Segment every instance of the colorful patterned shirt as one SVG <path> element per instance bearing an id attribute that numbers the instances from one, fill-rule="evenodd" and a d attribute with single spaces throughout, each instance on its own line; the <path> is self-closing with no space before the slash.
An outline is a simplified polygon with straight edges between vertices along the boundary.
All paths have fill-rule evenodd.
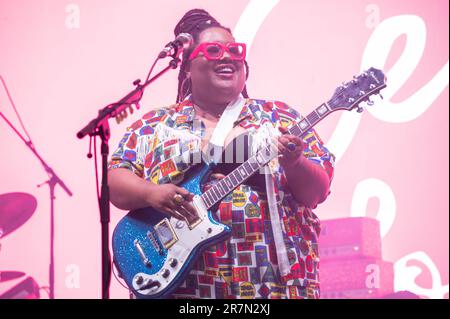
<path id="1" fill-rule="evenodd" d="M 320 221 L 310 208 L 305 207 L 298 203 L 288 189 L 287 180 L 282 167 L 276 164 L 272 166 L 272 177 L 279 216 L 290 269 L 290 273 L 284 276 L 280 275 L 266 193 L 260 188 L 249 185 L 241 185 L 221 201 L 215 214 L 218 220 L 232 228 L 232 235 L 228 240 L 208 248 L 198 260 L 184 282 L 173 294 L 173 298 L 214 298 L 218 299 L 233 298 L 319 298 L 319 257 L 317 240 L 320 232 Z M 201 139 L 205 133 L 204 125 L 195 120 L 195 111 L 191 100 L 186 100 L 181 103 L 168 107 L 152 110 L 130 126 L 121 141 L 117 150 L 112 155 L 108 169 L 121 168 L 130 169 L 138 176 L 156 184 L 171 183 L 180 183 L 188 169 L 196 162 L 191 159 L 201 153 Z M 279 125 L 288 128 L 302 119 L 298 112 L 281 102 L 251 99 L 247 99 L 236 123 L 255 136 L 267 126 L 278 130 Z M 310 130 L 303 138 L 305 145 L 304 156 L 325 169 L 331 181 L 333 176 L 334 156 L 330 153 L 314 130 Z M 207 183 L 212 185 L 215 181 L 212 177 Z"/>

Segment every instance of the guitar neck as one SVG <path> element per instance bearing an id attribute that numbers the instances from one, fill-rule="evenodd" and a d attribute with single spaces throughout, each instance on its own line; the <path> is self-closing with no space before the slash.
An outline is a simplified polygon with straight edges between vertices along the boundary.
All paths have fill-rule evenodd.
<path id="1" fill-rule="evenodd" d="M 200 196 L 207 207 L 209 209 L 221 200 L 228 194 L 258 171 L 271 160 L 278 155 L 276 147 L 274 144 L 269 144 L 268 146 L 259 150 L 255 154 L 208 190 Z M 322 104 L 299 122 L 292 126 L 288 131 L 289 134 L 301 137 L 309 130 L 324 118 L 332 112 L 328 102 Z"/>

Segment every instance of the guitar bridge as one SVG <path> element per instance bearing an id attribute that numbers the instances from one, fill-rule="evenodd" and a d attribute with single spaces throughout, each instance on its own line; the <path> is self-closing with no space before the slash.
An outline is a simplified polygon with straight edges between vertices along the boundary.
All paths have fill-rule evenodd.
<path id="1" fill-rule="evenodd" d="M 152 265 L 150 261 L 147 256 L 146 256 L 142 247 L 138 239 L 135 239 L 134 241 L 134 245 L 139 254 L 141 258 L 143 263 L 148 267 L 152 267 Z"/>

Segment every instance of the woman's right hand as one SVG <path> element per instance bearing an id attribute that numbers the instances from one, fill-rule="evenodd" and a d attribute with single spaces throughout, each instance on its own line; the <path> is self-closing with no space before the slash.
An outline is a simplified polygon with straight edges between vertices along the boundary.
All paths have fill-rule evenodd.
<path id="1" fill-rule="evenodd" d="M 181 220 L 194 221 L 199 217 L 194 207 L 190 203 L 195 195 L 187 190 L 174 184 L 162 184 L 160 185 L 152 185 L 152 189 L 147 198 L 148 204 L 157 210 Z M 182 195 L 183 201 L 179 203 L 174 199 L 177 194 Z"/>

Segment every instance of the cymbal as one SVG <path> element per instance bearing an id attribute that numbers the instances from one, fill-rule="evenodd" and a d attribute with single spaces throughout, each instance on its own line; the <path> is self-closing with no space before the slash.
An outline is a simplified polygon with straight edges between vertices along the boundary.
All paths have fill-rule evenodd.
<path id="1" fill-rule="evenodd" d="M 0 194 L 0 238 L 5 236 L 9 234 L 22 225 L 31 217 L 35 210 L 37 206 L 37 201 L 35 197 L 31 195 L 26 193 L 17 192 L 15 193 Z"/>
<path id="2" fill-rule="evenodd" d="M 0 282 L 4 282 L 9 280 L 13 280 L 14 279 L 19 278 L 25 275 L 25 273 L 24 272 L 12 271 L 0 271 Z"/>

